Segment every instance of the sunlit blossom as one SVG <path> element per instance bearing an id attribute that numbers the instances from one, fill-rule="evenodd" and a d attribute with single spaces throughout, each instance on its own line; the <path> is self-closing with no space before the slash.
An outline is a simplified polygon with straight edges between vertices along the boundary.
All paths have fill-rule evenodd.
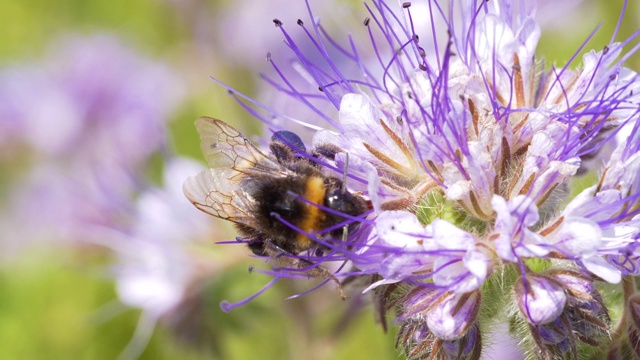
<path id="1" fill-rule="evenodd" d="M 289 255 L 321 267 L 332 261 L 345 264 L 332 274 L 337 277 L 370 279 L 364 290 L 373 293 L 382 314 L 394 309 L 400 326 L 397 344 L 409 358 L 478 359 L 483 336 L 489 333 L 490 323 L 509 322 L 531 356 L 542 358 L 576 357 L 584 351 L 615 351 L 597 348 L 611 331 L 607 306 L 598 291 L 594 284 L 605 282 L 616 284 L 638 273 L 639 202 L 640 96 L 638 74 L 622 64 L 638 49 L 637 34 L 580 55 L 589 43 L 575 44 L 576 55 L 559 66 L 547 64 L 535 51 L 542 31 L 535 19 L 535 7 L 528 2 L 451 0 L 408 3 L 373 1 L 366 4 L 367 14 L 359 31 L 368 34 L 369 42 L 331 39 L 318 19 L 291 24 L 273 20 L 294 57 L 298 73 L 315 82 L 316 91 L 310 92 L 285 70 L 287 55 L 272 52 L 267 59 L 274 67 L 273 87 L 316 115 L 312 119 L 296 118 L 229 90 L 242 105 L 266 123 L 269 131 L 287 130 L 289 124 L 306 127 L 309 150 L 329 146 L 340 151 L 330 156 L 318 156 L 311 152 L 301 156 L 337 178 L 347 171 L 347 190 L 370 201 L 370 210 L 358 218 L 347 217 L 351 232 L 342 238 L 327 236 L 324 230 L 313 234 L 318 250 Z M 300 277 L 297 267 L 279 266 L 271 274 Z M 587 172 L 597 179 L 584 187 L 575 180 Z M 623 127 L 630 134 L 624 142 L 616 143 L 616 132 Z M 308 34 L 307 40 L 294 40 L 294 30 Z M 625 300 L 634 294 L 635 287 L 626 286 Z M 600 156 L 600 162 L 584 163 L 584 159 Z M 587 309 L 603 314 L 597 318 L 587 314 Z M 615 337 L 609 344 L 626 340 Z M 631 321 L 627 313 L 621 321 Z"/>

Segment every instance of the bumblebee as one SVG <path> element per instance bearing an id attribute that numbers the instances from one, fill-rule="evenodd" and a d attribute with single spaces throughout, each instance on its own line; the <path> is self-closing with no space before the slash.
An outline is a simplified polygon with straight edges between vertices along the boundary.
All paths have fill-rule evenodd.
<path id="1" fill-rule="evenodd" d="M 346 239 L 347 234 L 356 228 L 353 218 L 362 215 L 371 208 L 370 202 L 361 196 L 348 191 L 344 180 L 328 173 L 314 158 L 332 158 L 340 150 L 330 146 L 313 149 L 311 153 L 307 152 L 301 139 L 294 133 L 287 131 L 275 132 L 269 147 L 273 155 L 269 156 L 259 150 L 236 129 L 222 121 L 206 117 L 196 120 L 196 126 L 201 138 L 201 147 L 210 168 L 185 181 L 183 188 L 185 195 L 198 209 L 213 216 L 233 222 L 243 240 L 256 255 L 270 257 L 276 264 L 299 269 L 309 276 L 329 278 L 340 284 L 329 271 L 295 255 L 312 250 L 324 251 L 327 247 L 315 240 Z"/>

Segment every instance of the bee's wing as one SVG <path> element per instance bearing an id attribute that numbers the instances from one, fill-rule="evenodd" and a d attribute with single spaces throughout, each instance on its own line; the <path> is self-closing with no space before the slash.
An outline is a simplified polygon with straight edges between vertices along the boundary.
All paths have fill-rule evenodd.
<path id="1" fill-rule="evenodd" d="M 247 225 L 252 226 L 254 217 L 248 213 L 248 209 L 251 209 L 254 199 L 235 181 L 229 179 L 238 173 L 234 170 L 229 168 L 227 169 L 208 169 L 201 172 L 197 175 L 188 178 L 183 185 L 183 191 L 186 197 L 200 210 L 219 218 Z"/>
<path id="2" fill-rule="evenodd" d="M 193 177 L 188 178 L 183 185 L 184 194 L 197 208 L 216 217 L 253 227 L 255 222 L 255 214 L 251 214 L 255 201 L 252 196 L 260 179 L 286 177 L 293 173 L 260 151 L 238 131 L 221 120 L 201 116 L 196 122 L 196 126 L 201 138 L 201 148 L 208 162 L 210 168 Z"/>
<path id="3" fill-rule="evenodd" d="M 207 117 L 202 117 L 197 120 L 195 124 L 201 139 L 201 148 L 210 168 L 230 168 L 240 173 L 249 174 L 267 173 L 271 176 L 286 176 L 289 171 L 277 162 L 273 160 L 259 150 L 237 130 L 223 121 Z"/>

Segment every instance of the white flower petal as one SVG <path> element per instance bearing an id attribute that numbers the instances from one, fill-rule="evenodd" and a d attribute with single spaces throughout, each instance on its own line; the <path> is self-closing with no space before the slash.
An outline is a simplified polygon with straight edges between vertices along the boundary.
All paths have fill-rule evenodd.
<path id="1" fill-rule="evenodd" d="M 621 272 L 616 268 L 600 256 L 590 256 L 581 260 L 585 268 L 595 275 L 599 276 L 606 281 L 610 283 L 619 283 L 621 280 Z"/>

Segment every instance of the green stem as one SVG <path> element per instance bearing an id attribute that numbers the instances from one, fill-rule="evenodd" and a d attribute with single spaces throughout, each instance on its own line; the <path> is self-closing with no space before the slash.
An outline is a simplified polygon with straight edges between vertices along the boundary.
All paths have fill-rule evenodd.
<path id="1" fill-rule="evenodd" d="M 618 325 L 613 334 L 613 339 L 618 338 L 622 336 L 625 332 L 627 323 L 628 313 L 628 301 L 636 292 L 636 287 L 635 278 L 632 276 L 625 276 L 622 280 L 623 292 L 624 296 L 623 311 L 621 318 Z"/>

